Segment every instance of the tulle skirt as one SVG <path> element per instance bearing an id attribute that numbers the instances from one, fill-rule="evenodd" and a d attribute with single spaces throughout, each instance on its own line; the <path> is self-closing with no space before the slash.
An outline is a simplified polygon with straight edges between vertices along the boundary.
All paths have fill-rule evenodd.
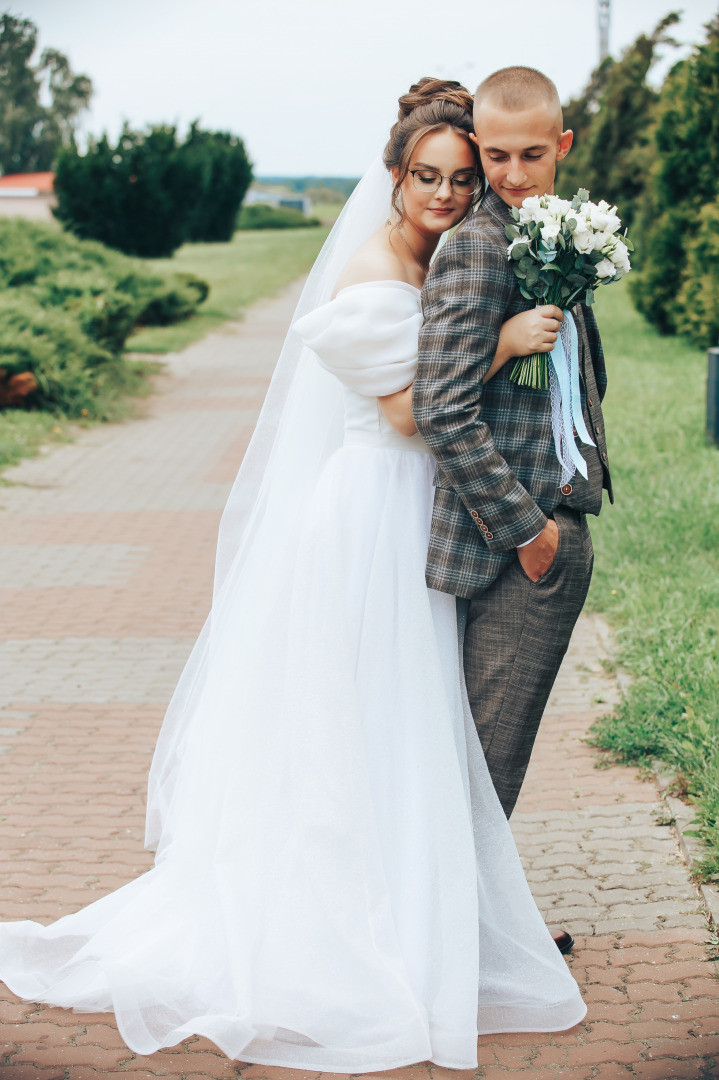
<path id="1" fill-rule="evenodd" d="M 229 1057 L 263 1064 L 333 1072 L 376 1071 L 428 1059 L 451 1068 L 477 1067 L 477 1033 L 562 1030 L 582 1020 L 586 1007 L 530 895 L 510 832 L 489 778 L 463 690 L 453 596 L 426 590 L 424 568 L 431 511 L 433 461 L 427 453 L 348 445 L 335 453 L 324 468 L 298 535 L 293 564 L 278 566 L 271 588 L 253 589 L 252 575 L 227 579 L 196 650 L 191 677 L 181 681 L 157 748 L 153 771 L 150 830 L 159 839 L 156 867 L 132 883 L 46 928 L 28 921 L 0 924 L 0 978 L 21 997 L 85 1011 L 113 1011 L 126 1045 L 144 1055 L 198 1033 L 212 1039 Z M 272 559 L 270 539 L 262 557 Z"/>

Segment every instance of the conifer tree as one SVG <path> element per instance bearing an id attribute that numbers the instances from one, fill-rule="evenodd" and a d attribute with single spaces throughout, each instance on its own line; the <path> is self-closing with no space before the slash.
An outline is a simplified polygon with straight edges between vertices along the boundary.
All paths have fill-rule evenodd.
<path id="1" fill-rule="evenodd" d="M 716 312 L 719 293 L 719 269 L 716 243 L 719 188 L 719 14 L 707 27 L 707 40 L 670 71 L 662 87 L 657 110 L 654 138 L 654 160 L 639 223 L 643 255 L 640 273 L 629 282 L 637 308 L 663 332 L 684 331 L 699 345 L 717 344 L 716 336 L 719 326 L 716 314 L 697 320 L 694 307 L 700 297 L 714 296 L 710 305 Z"/>
<path id="2" fill-rule="evenodd" d="M 571 152 L 559 171 L 558 190 L 564 197 L 572 197 L 580 187 L 588 188 L 594 200 L 603 199 L 617 205 L 624 224 L 631 227 L 643 194 L 653 152 L 652 129 L 659 94 L 646 81 L 660 46 L 677 44 L 667 31 L 680 20 L 678 13 L 670 13 L 660 21 L 650 35 L 640 35 L 617 62 L 609 57 L 594 71 L 584 92 L 565 107 L 565 125 L 575 132 L 575 142 Z"/>

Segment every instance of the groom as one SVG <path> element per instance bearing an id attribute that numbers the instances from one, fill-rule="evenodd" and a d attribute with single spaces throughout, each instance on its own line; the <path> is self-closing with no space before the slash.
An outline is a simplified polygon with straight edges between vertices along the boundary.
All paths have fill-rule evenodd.
<path id="1" fill-rule="evenodd" d="M 412 393 L 416 425 L 437 458 L 436 488 L 426 576 L 429 587 L 456 594 L 464 638 L 464 665 L 470 704 L 493 782 L 507 817 L 512 813 L 524 778 L 541 716 L 588 590 L 594 556 L 585 515 L 600 513 L 603 487 L 611 493 L 601 402 L 607 385 L 604 357 L 593 313 L 583 305 L 574 311 L 578 331 L 583 415 L 596 446 L 577 444 L 587 465 L 587 481 L 577 472 L 564 487 L 554 445 L 549 392 L 519 387 L 509 380 L 511 363 L 485 385 L 482 380 L 493 361 L 503 321 L 533 305 L 522 297 L 508 259 L 504 228 L 525 198 L 553 192 L 557 164 L 571 149 L 572 131 L 563 131 L 562 112 L 555 84 L 535 69 L 511 66 L 488 77 L 476 91 L 474 114 L 477 144 L 488 187 L 478 212 L 468 217 L 438 255 L 422 292 L 424 323 L 420 334 L 418 370 Z"/>

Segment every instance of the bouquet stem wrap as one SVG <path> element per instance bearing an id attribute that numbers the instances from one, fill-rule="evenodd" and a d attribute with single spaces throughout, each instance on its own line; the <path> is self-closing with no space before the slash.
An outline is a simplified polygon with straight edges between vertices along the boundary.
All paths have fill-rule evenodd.
<path id="1" fill-rule="evenodd" d="M 548 376 L 552 414 L 552 424 L 556 456 L 562 468 L 562 487 L 578 471 L 587 480 L 587 466 L 575 442 L 575 431 L 584 444 L 595 446 L 586 426 L 582 412 L 579 373 L 579 358 L 578 335 L 575 322 L 571 312 L 567 308 L 564 312 L 564 321 L 553 350 L 549 353 Z"/>

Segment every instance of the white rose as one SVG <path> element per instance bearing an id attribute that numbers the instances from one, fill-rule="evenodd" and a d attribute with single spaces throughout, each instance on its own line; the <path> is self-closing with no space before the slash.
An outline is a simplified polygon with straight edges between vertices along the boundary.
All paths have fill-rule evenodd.
<path id="1" fill-rule="evenodd" d="M 551 240 L 556 240 L 561 228 L 561 220 L 547 217 L 540 230 L 541 234 L 542 240 L 546 241 Z"/>
<path id="2" fill-rule="evenodd" d="M 613 278 L 616 274 L 616 268 L 611 260 L 607 258 L 604 258 L 598 263 L 594 267 L 596 275 L 601 279 Z"/>
<path id="3" fill-rule="evenodd" d="M 542 219 L 543 211 L 539 196 L 532 196 L 524 200 L 522 205 L 519 210 L 519 219 L 520 223 L 534 222 Z"/>
<path id="4" fill-rule="evenodd" d="M 631 265 L 627 247 L 621 240 L 617 240 L 614 250 L 610 253 L 610 258 L 614 266 L 623 273 L 627 273 L 631 269 Z"/>
<path id="5" fill-rule="evenodd" d="M 597 205 L 592 207 L 590 213 L 590 220 L 594 229 L 611 234 L 615 233 L 622 223 L 616 213 L 616 206 L 610 207 L 608 203 L 602 201 Z"/>
<path id="6" fill-rule="evenodd" d="M 594 240 L 593 235 L 586 218 L 573 212 L 567 216 L 567 220 L 573 220 L 576 224 L 573 234 L 573 240 L 575 249 L 581 254 L 587 254 L 593 250 L 594 246 Z"/>
<path id="7" fill-rule="evenodd" d="M 571 202 L 553 195 L 547 198 L 547 209 L 553 218 L 560 220 L 566 217 L 567 213 L 571 212 Z"/>
<path id="8" fill-rule="evenodd" d="M 598 251 L 603 251 L 612 245 L 610 243 L 613 238 L 611 235 L 604 231 L 594 231 L 592 238 L 592 249 Z"/>

